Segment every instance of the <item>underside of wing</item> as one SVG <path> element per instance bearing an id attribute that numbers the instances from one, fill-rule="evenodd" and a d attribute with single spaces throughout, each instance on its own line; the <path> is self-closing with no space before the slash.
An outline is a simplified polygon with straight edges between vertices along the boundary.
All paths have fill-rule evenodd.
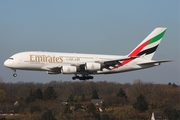
<path id="1" fill-rule="evenodd" d="M 115 67 L 117 65 L 121 65 L 121 61 L 126 60 L 131 60 L 137 58 L 137 56 L 133 56 L 129 57 L 122 57 L 118 59 L 114 59 L 99 61 L 90 61 L 81 63 L 73 64 L 68 64 L 54 65 L 50 65 L 44 66 L 40 69 L 47 71 L 48 71 L 49 74 L 61 74 L 59 73 L 68 74 L 93 74 L 98 72 L 96 71 L 101 71 L 103 68 L 110 69 L 109 67 L 112 66 L 110 67 Z"/>

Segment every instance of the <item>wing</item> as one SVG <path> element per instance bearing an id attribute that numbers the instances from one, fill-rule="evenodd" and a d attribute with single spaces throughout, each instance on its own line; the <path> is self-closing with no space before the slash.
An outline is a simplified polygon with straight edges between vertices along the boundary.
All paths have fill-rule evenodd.
<path id="1" fill-rule="evenodd" d="M 61 73 L 61 71 L 64 65 L 65 66 L 70 66 L 75 67 L 73 66 L 77 67 L 77 72 L 80 73 L 86 73 L 84 74 L 96 72 L 97 71 L 86 71 L 85 68 L 86 63 L 82 62 L 84 63 L 72 64 L 63 64 L 55 66 L 56 65 L 51 65 L 43 66 L 41 69 L 45 71 L 49 71 L 48 72 L 53 74 L 60 73 Z M 132 56 L 130 57 L 122 57 L 118 59 L 114 59 L 99 61 L 90 61 L 88 62 L 95 63 L 99 63 L 101 65 L 101 69 L 105 68 L 109 69 L 110 66 L 115 67 L 115 65 L 120 64 L 121 64 L 121 61 L 125 60 L 129 60 L 137 58 L 139 56 Z"/>
<path id="2" fill-rule="evenodd" d="M 119 59 L 109 60 L 105 60 L 107 61 L 102 62 L 106 67 L 113 66 L 118 65 L 116 64 L 121 64 L 121 61 L 134 59 L 140 56 L 129 56 L 131 57 L 126 57 Z"/>
<path id="3" fill-rule="evenodd" d="M 125 57 L 122 57 L 118 59 L 114 59 L 99 61 L 88 61 L 92 63 L 94 62 L 95 63 L 99 63 L 101 65 L 101 69 L 106 68 L 107 69 L 111 69 L 109 68 L 110 66 L 114 67 L 119 64 L 120 65 L 121 65 L 121 61 L 127 60 L 131 60 L 136 58 L 140 56 L 132 56 L 128 57 L 129 56 Z M 80 71 L 85 72 L 86 71 L 85 68 L 86 63 L 80 63 L 79 66 L 79 71 L 82 72 Z M 89 70 L 88 72 L 90 72 Z"/>

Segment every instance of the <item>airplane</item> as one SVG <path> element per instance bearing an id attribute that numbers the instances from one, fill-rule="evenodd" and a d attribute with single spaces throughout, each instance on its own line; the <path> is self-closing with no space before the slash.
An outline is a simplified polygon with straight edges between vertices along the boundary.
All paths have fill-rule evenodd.
<path id="1" fill-rule="evenodd" d="M 152 60 L 153 55 L 155 54 L 156 50 L 160 43 L 166 31 L 166 28 L 160 27 L 154 29 L 138 46 L 127 55 L 122 56 L 116 55 L 111 55 L 93 54 L 71 53 L 51 52 L 33 51 L 21 52 L 13 55 L 3 63 L 8 68 L 12 69 L 14 72 L 13 76 L 17 77 L 16 70 L 24 70 L 43 71 L 47 71 L 48 74 L 73 74 L 75 75 L 71 78 L 74 80 L 78 79 L 81 80 L 87 80 L 95 78 L 91 75 L 100 74 L 109 74 L 125 72 L 136 70 L 137 70 L 158 66 L 162 63 L 166 62 L 170 62 L 172 60 Z"/>

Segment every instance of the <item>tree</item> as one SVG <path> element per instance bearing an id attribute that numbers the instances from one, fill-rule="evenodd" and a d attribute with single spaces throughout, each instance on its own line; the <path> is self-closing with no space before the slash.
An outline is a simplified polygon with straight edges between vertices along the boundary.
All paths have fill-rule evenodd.
<path id="1" fill-rule="evenodd" d="M 3 83 L 3 79 L 4 78 L 0 77 L 0 83 Z"/>
<path id="2" fill-rule="evenodd" d="M 49 110 L 43 114 L 42 119 L 43 120 L 56 120 L 54 116 L 53 117 L 52 112 L 53 111 Z"/>
<path id="3" fill-rule="evenodd" d="M 42 100 L 43 98 L 43 93 L 41 89 L 39 88 L 35 90 L 34 93 L 33 93 L 35 98 L 38 99 Z"/>
<path id="4" fill-rule="evenodd" d="M 117 94 L 117 97 L 123 97 L 127 99 L 127 98 L 126 94 L 122 88 L 120 88 Z"/>
<path id="5" fill-rule="evenodd" d="M 103 100 L 101 107 L 103 111 L 105 111 L 106 105 L 104 101 Z"/>
<path id="6" fill-rule="evenodd" d="M 43 98 L 43 93 L 41 89 L 39 88 L 34 91 L 30 90 L 29 96 L 26 98 L 26 103 L 35 102 L 37 98 L 38 99 L 42 100 Z"/>
<path id="7" fill-rule="evenodd" d="M 110 120 L 110 118 L 108 114 L 102 114 L 101 116 L 101 120 Z"/>
<path id="8" fill-rule="evenodd" d="M 44 90 L 44 97 L 43 95 L 44 100 L 53 100 L 57 98 L 57 94 L 54 89 L 53 87 L 49 86 L 47 86 L 49 87 Z"/>
<path id="9" fill-rule="evenodd" d="M 94 116 L 95 120 L 101 120 L 101 116 L 100 113 L 98 113 L 94 114 Z"/>
<path id="10" fill-rule="evenodd" d="M 28 97 L 27 97 L 25 101 L 26 101 L 27 104 L 31 102 L 35 102 L 36 99 L 31 89 Z"/>
<path id="11" fill-rule="evenodd" d="M 3 102 L 5 98 L 5 94 L 6 95 L 4 90 L 1 90 L 0 88 L 0 102 Z"/>
<path id="12" fill-rule="evenodd" d="M 180 120 L 180 110 L 178 110 L 170 108 L 166 108 L 164 111 L 164 112 L 169 119 L 172 120 Z"/>
<path id="13" fill-rule="evenodd" d="M 140 111 L 143 112 L 147 110 L 148 110 L 148 105 L 147 101 L 146 101 L 144 96 L 142 95 L 144 94 L 140 94 L 137 98 L 137 100 L 133 105 L 133 106 L 135 109 Z"/>
<path id="14" fill-rule="evenodd" d="M 115 119 L 122 120 L 134 120 L 135 119 L 135 115 L 134 108 L 133 107 L 128 105 L 128 106 L 121 107 L 119 108 L 120 107 L 115 107 L 113 113 L 113 117 L 114 115 Z"/>
<path id="15" fill-rule="evenodd" d="M 177 86 L 174 82 L 172 85 L 174 87 L 178 87 L 178 84 Z"/>
<path id="16" fill-rule="evenodd" d="M 170 81 L 168 84 L 168 85 L 172 85 Z"/>
<path id="17" fill-rule="evenodd" d="M 82 105 L 80 104 L 75 104 L 75 111 L 79 109 L 82 109 Z"/>
<path id="18" fill-rule="evenodd" d="M 92 93 L 92 97 L 90 98 L 95 99 L 99 99 L 98 93 L 97 92 L 95 88 Z"/>
<path id="19" fill-rule="evenodd" d="M 86 101 L 85 98 L 85 94 L 83 93 L 81 97 L 83 103 L 84 102 Z"/>
<path id="20" fill-rule="evenodd" d="M 41 112 L 41 110 L 40 106 L 36 105 L 31 105 L 30 108 L 30 112 L 32 113 L 37 112 Z"/>
<path id="21" fill-rule="evenodd" d="M 70 107 L 67 103 L 66 106 L 64 108 L 64 113 L 71 113 Z"/>
<path id="22" fill-rule="evenodd" d="M 87 106 L 87 110 L 90 114 L 91 113 L 95 114 L 96 109 L 93 103 L 91 103 Z"/>
<path id="23" fill-rule="evenodd" d="M 67 101 L 70 102 L 74 102 L 74 99 L 72 94 L 70 94 Z"/>

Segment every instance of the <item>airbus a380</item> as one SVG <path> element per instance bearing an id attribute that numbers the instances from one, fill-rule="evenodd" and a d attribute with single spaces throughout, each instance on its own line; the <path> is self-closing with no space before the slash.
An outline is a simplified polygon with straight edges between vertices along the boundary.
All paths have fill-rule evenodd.
<path id="1" fill-rule="evenodd" d="M 5 61 L 4 64 L 6 67 L 10 68 L 15 71 L 14 72 L 13 76 L 17 77 L 16 70 L 28 70 L 43 71 L 47 71 L 48 74 L 73 74 L 75 75 L 71 78 L 74 80 L 76 79 L 83 80 L 93 79 L 93 74 L 109 74 L 118 73 L 136 70 L 157 66 L 164 62 L 171 62 L 168 60 L 152 60 L 152 58 L 166 31 L 166 28 L 156 28 L 131 52 L 127 55 L 123 56 L 115 55 L 111 55 L 89 54 L 70 53 L 50 52 L 42 52 L 34 51 L 22 52 L 15 54 Z"/>

